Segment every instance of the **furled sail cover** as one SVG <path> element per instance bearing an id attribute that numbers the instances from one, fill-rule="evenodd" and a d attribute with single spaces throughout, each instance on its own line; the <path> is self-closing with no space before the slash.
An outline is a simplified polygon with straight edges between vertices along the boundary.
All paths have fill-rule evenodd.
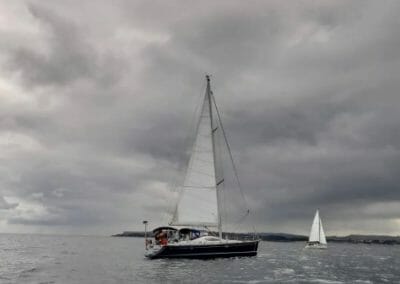
<path id="1" fill-rule="evenodd" d="M 210 107 L 208 95 L 206 95 L 203 104 L 200 118 L 192 152 L 178 204 L 172 224 L 177 225 L 197 225 L 216 226 L 218 223 L 218 212 L 214 157 L 213 151 L 212 138 Z"/>
<path id="2" fill-rule="evenodd" d="M 326 244 L 327 243 L 326 240 L 322 225 L 322 223 L 319 216 L 319 212 L 317 209 L 313 222 L 309 238 L 309 242 L 318 242 L 322 244 Z"/>

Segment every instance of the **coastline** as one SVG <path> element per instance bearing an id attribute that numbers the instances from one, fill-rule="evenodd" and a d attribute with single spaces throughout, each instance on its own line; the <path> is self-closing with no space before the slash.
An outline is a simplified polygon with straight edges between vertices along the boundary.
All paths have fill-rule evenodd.
<path id="1" fill-rule="evenodd" d="M 373 244 L 396 245 L 400 245 L 400 236 L 373 235 L 362 235 L 352 234 L 347 236 L 327 236 L 327 241 L 329 242 L 361 244 Z M 263 241 L 280 242 L 295 242 L 299 241 L 304 242 L 308 240 L 308 236 L 301 235 L 281 233 L 258 233 L 257 235 L 259 239 Z M 124 231 L 123 233 L 117 234 L 112 235 L 112 237 L 133 237 L 144 238 L 144 231 Z M 243 238 L 248 239 L 252 238 L 252 234 L 239 234 L 227 233 L 231 237 L 239 237 Z M 148 231 L 148 236 L 152 238 L 152 233 Z"/>

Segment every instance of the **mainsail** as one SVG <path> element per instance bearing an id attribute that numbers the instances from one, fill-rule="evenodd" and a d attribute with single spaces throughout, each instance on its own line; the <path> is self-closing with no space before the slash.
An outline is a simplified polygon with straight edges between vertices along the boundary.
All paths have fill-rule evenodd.
<path id="1" fill-rule="evenodd" d="M 215 157 L 213 135 L 213 131 L 215 131 L 212 112 L 211 90 L 208 81 L 207 90 L 204 99 L 195 139 L 189 163 L 177 207 L 171 224 L 175 225 L 196 226 L 219 226 L 218 200 L 217 195 Z"/>
<path id="2" fill-rule="evenodd" d="M 318 242 L 321 244 L 327 244 L 326 238 L 324 232 L 321 220 L 319 214 L 319 210 L 317 210 L 313 221 L 309 238 L 309 242 Z"/>

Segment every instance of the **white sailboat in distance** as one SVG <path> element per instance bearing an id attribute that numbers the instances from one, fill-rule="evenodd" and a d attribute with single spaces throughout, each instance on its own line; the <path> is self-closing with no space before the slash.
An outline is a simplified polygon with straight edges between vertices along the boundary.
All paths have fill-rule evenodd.
<path id="1" fill-rule="evenodd" d="M 321 220 L 319 214 L 319 210 L 317 209 L 312 225 L 308 241 L 306 247 L 307 248 L 326 249 L 327 247 L 327 243 L 326 239 Z"/>
<path id="2" fill-rule="evenodd" d="M 222 230 L 223 222 L 222 215 L 221 190 L 225 183 L 225 176 L 222 170 L 218 170 L 221 166 L 219 149 L 216 145 L 225 145 L 229 152 L 230 161 L 236 171 L 230 149 L 210 85 L 210 77 L 206 76 L 207 86 L 197 126 L 195 139 L 188 166 L 186 170 L 185 178 L 181 186 L 180 195 L 174 214 L 169 225 L 153 229 L 154 240 L 146 240 L 146 251 L 145 256 L 151 259 L 164 258 L 204 258 L 250 256 L 256 256 L 259 240 L 254 238 L 250 240 L 241 240 L 224 238 Z"/>

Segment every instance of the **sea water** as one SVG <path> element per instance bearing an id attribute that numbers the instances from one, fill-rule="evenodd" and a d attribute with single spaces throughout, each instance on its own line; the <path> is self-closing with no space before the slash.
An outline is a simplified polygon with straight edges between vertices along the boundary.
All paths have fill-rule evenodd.
<path id="1" fill-rule="evenodd" d="M 316 250 L 304 249 L 305 242 L 280 243 L 276 242 L 260 242 L 258 257 L 252 257 L 204 260 L 149 260 L 144 258 L 144 240 L 140 238 L 118 238 L 112 237 L 0 234 L 0 283 L 195 283 L 400 283 L 400 246 L 330 243 L 328 250 Z"/>

